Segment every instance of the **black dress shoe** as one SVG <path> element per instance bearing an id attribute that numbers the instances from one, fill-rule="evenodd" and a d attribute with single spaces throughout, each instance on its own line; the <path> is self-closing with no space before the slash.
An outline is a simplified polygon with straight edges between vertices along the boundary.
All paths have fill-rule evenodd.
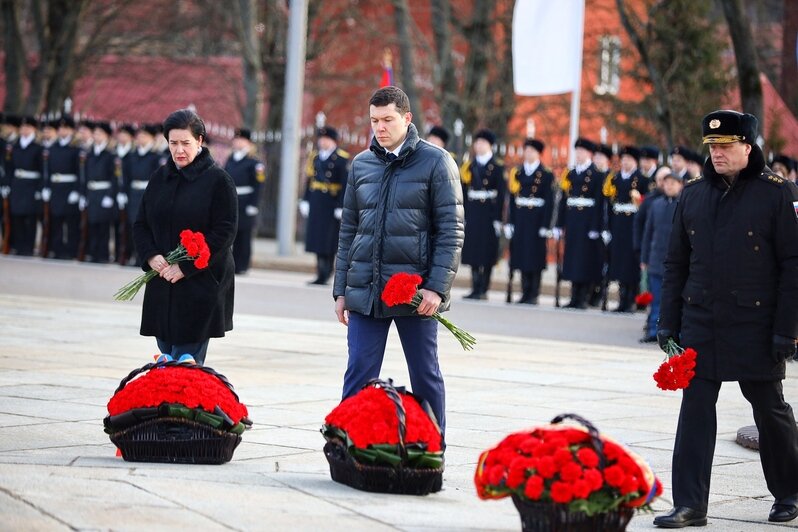
<path id="1" fill-rule="evenodd" d="M 682 528 L 690 526 L 707 526 L 706 512 L 702 512 L 683 506 L 676 506 L 666 513 L 662 515 L 655 517 L 653 524 L 658 527 L 665 528 Z"/>
<path id="2" fill-rule="evenodd" d="M 771 509 L 769 515 L 768 520 L 772 522 L 785 522 L 793 520 L 798 516 L 798 494 L 794 494 L 794 495 L 776 500 Z"/>

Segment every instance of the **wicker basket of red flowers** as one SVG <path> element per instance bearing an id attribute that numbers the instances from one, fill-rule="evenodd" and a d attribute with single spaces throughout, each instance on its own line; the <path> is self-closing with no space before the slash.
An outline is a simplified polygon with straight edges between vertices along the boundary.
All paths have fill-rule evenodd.
<path id="1" fill-rule="evenodd" d="M 604 435 L 600 435 L 591 423 L 575 414 L 563 414 L 553 419 L 551 424 L 509 435 L 495 447 L 482 453 L 479 459 L 475 476 L 475 483 L 479 497 L 483 499 L 496 499 L 510 496 L 520 514 L 523 530 L 529 532 L 568 532 L 624 531 L 637 509 L 649 509 L 649 505 L 662 491 L 662 486 L 647 464 L 638 456 Z M 560 425 L 561 421 L 568 418 L 575 420 L 582 426 Z"/>
<path id="2" fill-rule="evenodd" d="M 188 365 L 170 361 L 148 364 L 133 371 L 122 380 L 108 404 L 109 415 L 104 419 L 105 431 L 127 461 L 202 464 L 220 464 L 230 461 L 234 451 L 240 442 L 243 431 L 251 426 L 246 406 L 242 404 L 226 377 L 206 366 Z"/>
<path id="3" fill-rule="evenodd" d="M 342 401 L 326 418 L 321 431 L 327 441 L 324 450 L 333 480 L 364 491 L 420 495 L 439 491 L 442 487 L 443 459 L 443 443 L 440 429 L 427 403 L 401 388 L 394 387 L 391 380 L 385 381 L 374 379 L 355 395 Z"/>

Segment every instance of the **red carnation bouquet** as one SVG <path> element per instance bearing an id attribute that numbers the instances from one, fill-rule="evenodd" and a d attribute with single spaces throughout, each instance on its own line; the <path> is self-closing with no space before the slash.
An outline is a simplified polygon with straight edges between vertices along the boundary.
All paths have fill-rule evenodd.
<path id="1" fill-rule="evenodd" d="M 211 254 L 203 233 L 192 231 L 187 229 L 180 232 L 180 244 L 165 257 L 166 261 L 170 264 L 174 264 L 182 261 L 193 260 L 196 268 L 201 269 L 207 268 Z M 118 301 L 127 301 L 132 300 L 141 288 L 143 286 L 153 278 L 157 276 L 158 272 L 154 270 L 149 270 L 125 285 L 116 292 L 114 299 Z"/>
<path id="2" fill-rule="evenodd" d="M 443 463 L 442 436 L 434 417 L 414 395 L 405 392 L 403 388 L 394 388 L 390 380 L 386 383 L 375 379 L 365 386 L 360 392 L 344 400 L 327 415 L 321 431 L 328 442 L 342 441 L 348 452 L 357 462 L 370 465 L 399 466 L 414 468 L 441 468 Z M 404 423 L 400 422 L 402 408 L 398 408 L 399 401 L 404 410 Z"/>
<path id="3" fill-rule="evenodd" d="M 644 309 L 653 302 L 653 295 L 648 289 L 647 273 L 644 271 L 641 277 L 639 292 L 635 298 L 635 303 L 638 309 Z"/>
<path id="4" fill-rule="evenodd" d="M 567 505 L 570 511 L 583 512 L 589 516 L 612 511 L 621 508 L 646 508 L 662 491 L 661 484 L 644 460 L 607 436 L 601 435 L 588 422 L 572 413 L 556 417 L 551 424 L 511 434 L 494 447 L 482 453 L 479 458 L 474 479 L 478 495 L 481 499 L 496 499 L 509 496 L 526 503 L 551 503 Z M 588 428 L 555 424 L 567 417 L 584 422 Z"/>
<path id="5" fill-rule="evenodd" d="M 422 279 L 419 275 L 400 272 L 391 276 L 387 282 L 381 295 L 381 299 L 386 305 L 390 307 L 402 304 L 407 304 L 417 309 L 422 300 L 422 296 L 418 290 L 418 286 L 422 283 Z M 455 337 L 460 343 L 464 350 L 471 350 L 477 341 L 472 335 L 456 326 L 444 317 L 438 311 L 431 316 L 445 326 Z"/>
<path id="6" fill-rule="evenodd" d="M 251 425 L 246 406 L 242 404 L 227 378 L 207 366 L 185 365 L 174 361 L 148 364 L 134 371 L 124 379 L 107 404 L 108 414 L 104 421 L 106 433 L 112 434 L 146 420 L 162 417 L 184 418 L 208 425 L 216 429 L 240 434 Z"/>
<path id="7" fill-rule="evenodd" d="M 695 371 L 697 352 L 692 348 L 681 348 L 671 337 L 666 346 L 666 357 L 664 362 L 660 366 L 653 376 L 659 388 L 663 390 L 669 390 L 673 391 L 686 388 L 688 387 L 691 380 L 695 375 Z"/>

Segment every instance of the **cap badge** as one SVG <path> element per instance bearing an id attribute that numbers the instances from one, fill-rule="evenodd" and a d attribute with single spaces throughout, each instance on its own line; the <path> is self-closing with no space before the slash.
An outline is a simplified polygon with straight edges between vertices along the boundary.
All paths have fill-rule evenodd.
<path id="1" fill-rule="evenodd" d="M 714 119 L 709 122 L 709 127 L 712 129 L 716 129 L 720 127 L 721 123 L 719 119 Z"/>

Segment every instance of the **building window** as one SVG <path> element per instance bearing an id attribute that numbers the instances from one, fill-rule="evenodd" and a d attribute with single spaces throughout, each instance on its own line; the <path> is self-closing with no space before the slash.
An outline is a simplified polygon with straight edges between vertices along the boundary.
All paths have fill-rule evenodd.
<path id="1" fill-rule="evenodd" d="M 619 36 L 605 35 L 599 38 L 599 69 L 598 84 L 594 87 L 594 91 L 598 94 L 603 95 L 605 94 L 616 95 L 619 90 L 620 81 L 619 77 L 620 55 L 620 40 Z"/>

